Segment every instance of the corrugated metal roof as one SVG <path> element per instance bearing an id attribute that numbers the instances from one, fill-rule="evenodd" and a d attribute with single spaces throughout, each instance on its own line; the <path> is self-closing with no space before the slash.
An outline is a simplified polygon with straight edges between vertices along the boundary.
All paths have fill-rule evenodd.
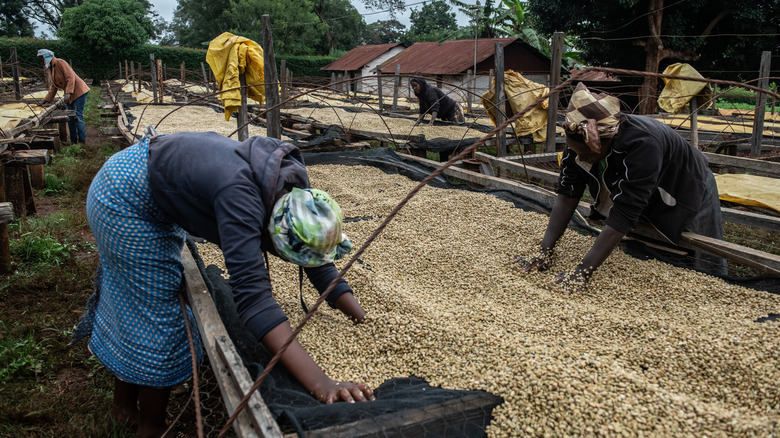
<path id="1" fill-rule="evenodd" d="M 384 71 L 394 71 L 396 63 L 401 65 L 401 74 L 429 74 L 458 75 L 473 67 L 474 61 L 475 40 L 471 40 L 458 40 L 448 41 L 440 45 L 438 42 L 420 42 L 416 43 L 384 63 L 379 67 Z M 547 58 L 531 46 L 517 38 L 490 38 L 490 39 L 477 39 L 477 64 L 494 55 L 494 47 L 496 42 L 502 42 L 505 48 L 514 43 L 523 45 L 528 50 L 541 57 Z"/>
<path id="2" fill-rule="evenodd" d="M 400 43 L 389 43 L 385 44 L 358 46 L 347 53 L 330 64 L 322 68 L 322 70 L 343 71 L 352 71 L 362 69 L 366 64 L 392 49 L 398 46 L 404 46 Z"/>

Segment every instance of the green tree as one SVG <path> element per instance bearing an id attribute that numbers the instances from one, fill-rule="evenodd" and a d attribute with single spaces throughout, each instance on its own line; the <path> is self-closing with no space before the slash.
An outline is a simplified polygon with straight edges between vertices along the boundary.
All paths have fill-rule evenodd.
<path id="1" fill-rule="evenodd" d="M 4 0 L 0 7 L 0 36 L 5 37 L 30 37 L 34 36 L 34 29 L 23 9 L 25 4 L 24 0 Z"/>
<path id="2" fill-rule="evenodd" d="M 232 7 L 231 0 L 179 0 L 177 7 L 170 25 L 170 29 L 175 37 L 175 41 L 181 46 L 203 48 L 213 39 L 225 31 L 229 30 L 234 26 L 230 17 Z M 175 42 L 167 40 L 168 44 Z"/>
<path id="3" fill-rule="evenodd" d="M 142 45 L 155 36 L 155 28 L 144 3 L 131 0 L 86 0 L 82 5 L 64 10 L 62 18 L 63 22 L 58 35 L 76 47 L 83 57 L 78 63 L 89 65 L 88 70 L 94 79 L 101 79 L 107 70 L 114 67 L 115 63 L 123 59 L 136 47 Z"/>
<path id="4" fill-rule="evenodd" d="M 406 30 L 405 26 L 397 20 L 393 19 L 391 20 L 379 21 L 367 24 L 363 34 L 362 40 L 364 44 L 374 45 L 378 44 L 395 43 L 400 42 L 401 38 Z"/>
<path id="5" fill-rule="evenodd" d="M 374 10 L 386 10 L 390 12 L 391 18 L 395 19 L 395 11 L 405 8 L 405 0 L 361 0 L 362 3 L 367 7 Z"/>
<path id="6" fill-rule="evenodd" d="M 318 52 L 320 54 L 330 54 L 337 50 L 350 50 L 359 44 L 361 35 L 366 25 L 363 18 L 349 0 L 313 0 L 313 11 L 318 18 L 324 31 L 325 41 L 325 46 L 320 45 Z"/>
<path id="7" fill-rule="evenodd" d="M 529 11 L 537 28 L 548 36 L 555 31 L 562 31 L 579 37 L 578 47 L 584 60 L 591 64 L 657 73 L 674 62 L 688 62 L 704 75 L 722 79 L 745 80 L 757 77 L 762 51 L 776 51 L 780 42 L 780 3 L 776 0 L 755 0 L 751 1 L 695 0 L 668 2 L 661 0 L 607 0 L 595 2 L 591 0 L 529 0 Z M 658 89 L 658 78 L 648 76 L 641 80 L 640 99 L 640 113 L 655 113 Z"/>
<path id="8" fill-rule="evenodd" d="M 62 25 L 63 19 L 63 14 L 66 9 L 82 5 L 86 0 L 25 0 L 24 12 L 30 18 L 43 24 L 56 34 Z M 152 6 L 148 0 L 135 0 L 143 5 L 148 12 Z"/>
<path id="9" fill-rule="evenodd" d="M 283 0 L 241 0 L 233 3 L 231 9 L 226 17 L 232 24 L 231 32 L 235 33 L 263 44 L 263 32 L 262 15 L 269 14 L 275 54 L 304 55 L 316 54 L 317 44 L 322 44 L 325 32 L 325 27 L 313 11 L 313 4 L 308 0 L 289 1 Z"/>
<path id="10" fill-rule="evenodd" d="M 435 0 L 430 3 L 423 5 L 421 9 L 412 9 L 410 16 L 411 25 L 409 30 L 402 38 L 403 43 L 410 45 L 416 42 L 427 41 L 442 41 L 451 39 L 457 34 L 458 30 L 455 14 L 447 3 L 441 0 Z"/>

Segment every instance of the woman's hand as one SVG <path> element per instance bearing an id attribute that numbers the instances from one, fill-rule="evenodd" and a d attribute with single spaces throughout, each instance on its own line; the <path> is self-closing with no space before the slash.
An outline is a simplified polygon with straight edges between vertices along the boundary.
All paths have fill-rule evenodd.
<path id="1" fill-rule="evenodd" d="M 553 253 L 553 248 L 547 249 L 542 248 L 534 255 L 529 257 L 513 256 L 512 261 L 517 264 L 523 273 L 526 273 L 534 271 L 543 271 L 547 270 L 552 259 Z"/>
<path id="2" fill-rule="evenodd" d="M 336 402 L 341 400 L 350 403 L 370 401 L 376 400 L 371 388 L 364 383 L 347 381 L 339 382 L 329 379 L 322 385 L 317 387 L 312 393 L 320 402 L 328 404 Z"/>
<path id="3" fill-rule="evenodd" d="M 581 295 L 586 287 L 593 272 L 593 269 L 586 268 L 581 265 L 577 265 L 574 269 L 560 273 L 555 278 L 555 282 L 562 291 L 569 294 Z"/>

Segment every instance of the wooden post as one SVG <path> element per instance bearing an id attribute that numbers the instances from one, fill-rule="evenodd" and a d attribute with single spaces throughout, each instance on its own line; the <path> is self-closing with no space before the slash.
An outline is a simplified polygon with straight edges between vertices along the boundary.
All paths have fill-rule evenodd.
<path id="1" fill-rule="evenodd" d="M 711 115 L 717 115 L 717 103 L 718 89 L 717 84 L 713 84 L 713 96 L 711 110 Z"/>
<path id="2" fill-rule="evenodd" d="M 467 73 L 467 83 L 466 87 L 468 91 L 466 96 L 467 104 L 467 110 L 471 115 L 472 111 L 472 105 L 473 89 L 472 78 L 473 72 L 470 68 Z"/>
<path id="3" fill-rule="evenodd" d="M 5 165 L 0 164 L 0 208 L 0 230 L 0 276 L 10 272 L 11 265 L 10 246 L 10 240 L 8 232 L 7 224 L 14 220 L 14 213 L 12 204 L 6 201 L 5 169 Z"/>
<path id="4" fill-rule="evenodd" d="M 202 75 L 203 75 L 205 86 L 208 94 L 209 93 L 210 95 L 211 91 L 210 90 L 208 77 L 205 69 L 205 65 L 202 61 L 201 63 Z"/>
<path id="5" fill-rule="evenodd" d="M 333 84 L 338 81 L 337 80 L 336 74 L 333 70 L 331 73 L 331 79 L 330 83 Z M 336 90 L 336 86 L 332 84 L 331 89 Z"/>
<path id="6" fill-rule="evenodd" d="M 346 92 L 346 96 L 348 99 L 349 95 L 350 90 L 351 92 L 350 82 L 348 81 L 349 77 L 349 73 L 345 70 L 343 73 L 342 79 L 345 81 L 342 86 L 344 91 Z"/>
<path id="7" fill-rule="evenodd" d="M 126 60 L 124 60 L 125 68 L 125 83 L 129 83 L 129 76 L 128 65 L 128 61 Z"/>
<path id="8" fill-rule="evenodd" d="M 247 103 L 246 80 L 245 73 L 240 73 L 239 75 L 240 87 L 241 105 L 239 109 L 237 118 L 238 140 L 242 142 L 248 138 L 248 114 Z"/>
<path id="9" fill-rule="evenodd" d="M 12 71 L 14 91 L 15 100 L 19 101 L 22 100 L 22 96 L 19 75 L 19 65 L 16 46 L 15 47 L 10 48 L 10 60 Z"/>
<path id="10" fill-rule="evenodd" d="M 135 65 L 134 61 L 130 61 L 131 75 L 133 89 L 133 93 L 137 91 L 136 86 L 136 80 Z"/>
<path id="11" fill-rule="evenodd" d="M 394 84 L 393 99 L 392 111 L 397 111 L 398 103 L 398 96 L 400 84 L 400 64 L 396 64 Z"/>
<path id="12" fill-rule="evenodd" d="M 157 67 L 157 81 L 159 90 L 158 91 L 158 99 L 160 104 L 164 103 L 164 80 L 163 73 L 164 69 L 163 68 L 161 59 L 156 59 Z"/>
<path id="13" fill-rule="evenodd" d="M 118 63 L 119 69 L 119 71 L 118 78 L 122 79 L 120 78 L 124 75 L 122 75 L 122 63 L 120 60 Z"/>
<path id="14" fill-rule="evenodd" d="M 380 112 L 383 111 L 383 95 L 382 74 L 381 69 L 378 65 L 377 68 L 377 74 L 378 96 L 378 109 Z"/>
<path id="15" fill-rule="evenodd" d="M 562 59 L 564 36 L 564 32 L 554 32 L 552 43 L 551 66 L 549 87 L 551 91 L 560 84 Z M 546 139 L 546 152 L 556 152 L 556 126 L 558 103 L 558 94 L 557 92 L 550 95 L 548 103 Z"/>
<path id="16" fill-rule="evenodd" d="M 763 91 L 756 94 L 756 104 L 754 118 L 753 134 L 751 140 L 751 156 L 759 156 L 761 153 L 761 148 L 763 137 L 763 129 L 765 113 L 766 95 Z M 771 56 L 771 51 L 765 51 L 762 53 L 758 85 L 762 90 L 768 90 L 768 78 L 770 74 Z"/>
<path id="17" fill-rule="evenodd" d="M 143 89 L 142 86 L 142 65 L 139 61 L 138 66 L 138 87 L 137 91 L 139 91 L 139 92 Z"/>
<path id="18" fill-rule="evenodd" d="M 280 82 L 281 90 L 281 102 L 285 102 L 288 96 L 287 83 L 286 59 L 282 59 L 280 63 L 281 83 Z"/>
<path id="19" fill-rule="evenodd" d="M 693 96 L 689 102 L 691 114 L 690 129 L 690 142 L 693 147 L 698 149 L 698 101 L 697 96 Z"/>
<path id="20" fill-rule="evenodd" d="M 151 77 L 151 84 L 153 95 L 153 103 L 157 103 L 158 99 L 157 78 L 156 65 L 154 53 L 150 53 Z"/>
<path id="21" fill-rule="evenodd" d="M 5 170 L 4 175 L 6 188 L 5 193 L 7 200 L 13 204 L 13 208 L 14 216 L 18 218 L 22 217 L 24 215 L 26 204 L 24 181 L 24 176 L 26 176 L 25 165 L 6 164 L 3 166 Z"/>
<path id="22" fill-rule="evenodd" d="M 273 45 L 273 40 L 271 30 L 270 17 L 267 13 L 262 16 L 265 76 L 266 86 L 265 84 L 266 106 L 268 110 L 266 119 L 267 123 L 267 137 L 281 139 L 281 129 L 280 110 L 277 106 L 279 102 L 278 80 Z"/>
<path id="23" fill-rule="evenodd" d="M 30 164 L 29 167 L 31 184 L 32 188 L 36 190 L 40 190 L 45 187 L 44 164 Z"/>
<path id="24" fill-rule="evenodd" d="M 186 87 L 186 78 L 185 61 L 181 61 L 180 72 L 180 79 L 182 87 Z"/>
<path id="25" fill-rule="evenodd" d="M 495 58 L 495 95 L 496 117 L 496 126 L 500 126 L 504 122 L 503 111 L 506 106 L 506 99 L 504 83 L 504 54 L 503 43 L 497 41 L 494 46 Z M 507 155 L 506 138 L 505 130 L 501 130 L 496 136 L 497 144 L 497 156 L 502 157 Z"/>

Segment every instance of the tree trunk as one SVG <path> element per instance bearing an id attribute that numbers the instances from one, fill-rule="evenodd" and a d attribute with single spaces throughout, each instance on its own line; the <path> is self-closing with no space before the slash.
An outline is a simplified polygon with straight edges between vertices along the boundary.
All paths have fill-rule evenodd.
<path id="1" fill-rule="evenodd" d="M 650 35 L 645 46 L 646 54 L 646 58 L 645 71 L 651 73 L 657 73 L 664 48 L 663 43 L 660 37 L 661 33 L 661 26 L 663 14 L 664 0 L 650 0 L 648 20 Z M 643 84 L 640 90 L 640 101 L 639 110 L 640 114 L 655 114 L 657 109 L 657 91 L 658 79 L 654 76 L 646 76 Z"/>

